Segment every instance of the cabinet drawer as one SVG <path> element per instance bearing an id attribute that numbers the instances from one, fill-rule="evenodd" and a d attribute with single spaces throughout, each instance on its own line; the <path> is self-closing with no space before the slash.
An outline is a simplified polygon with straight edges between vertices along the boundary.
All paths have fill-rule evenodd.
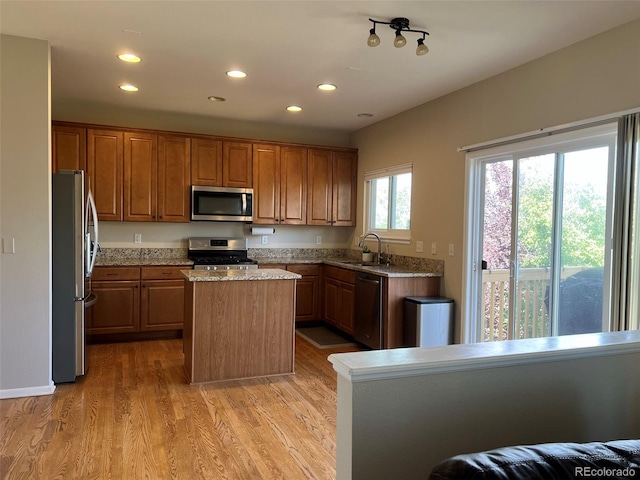
<path id="1" fill-rule="evenodd" d="M 144 279 L 177 279 L 182 280 L 185 278 L 181 272 L 181 270 L 187 270 L 191 269 L 190 266 L 184 265 L 186 266 L 170 267 L 163 266 L 151 267 L 141 267 L 141 277 L 144 281 Z"/>
<path id="2" fill-rule="evenodd" d="M 140 280 L 140 267 L 96 267 L 92 274 L 92 281 L 118 280 Z"/>
<path id="3" fill-rule="evenodd" d="M 319 275 L 320 268 L 319 265 L 298 264 L 296 265 L 288 265 L 286 269 L 289 271 L 305 276 L 315 276 Z"/>
<path id="4" fill-rule="evenodd" d="M 324 276 L 328 278 L 332 278 L 354 285 L 355 283 L 355 272 L 350 270 L 340 268 L 331 266 L 324 266 Z"/>

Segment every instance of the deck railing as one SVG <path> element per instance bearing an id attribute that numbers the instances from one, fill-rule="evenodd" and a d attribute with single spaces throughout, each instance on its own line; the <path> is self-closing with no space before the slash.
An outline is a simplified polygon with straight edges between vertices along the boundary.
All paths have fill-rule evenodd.
<path id="1" fill-rule="evenodd" d="M 551 332 L 545 301 L 546 290 L 550 280 L 550 270 L 546 268 L 520 268 L 516 290 L 518 300 L 515 324 L 512 332 L 512 326 L 509 321 L 509 269 L 483 270 L 483 308 L 484 316 L 482 341 L 498 341 L 510 339 L 535 338 L 549 336 Z M 565 267 L 560 274 L 562 280 L 589 267 Z"/>

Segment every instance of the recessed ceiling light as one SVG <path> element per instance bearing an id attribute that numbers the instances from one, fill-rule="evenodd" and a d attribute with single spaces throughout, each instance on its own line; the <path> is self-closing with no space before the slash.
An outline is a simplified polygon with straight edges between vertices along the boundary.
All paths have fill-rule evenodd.
<path id="1" fill-rule="evenodd" d="M 226 74 L 227 75 L 234 78 L 243 78 L 247 76 L 247 75 L 245 72 L 237 70 L 230 70 L 232 71 L 227 71 Z"/>
<path id="2" fill-rule="evenodd" d="M 125 53 L 117 56 L 119 59 L 125 62 L 132 63 L 137 63 L 141 61 L 141 58 L 136 55 L 132 53 Z"/>
<path id="3" fill-rule="evenodd" d="M 294 105 L 293 105 L 286 107 L 286 109 L 291 112 L 298 112 L 302 111 L 302 108 L 298 106 Z"/>
<path id="4" fill-rule="evenodd" d="M 333 91 L 337 89 L 337 86 L 333 84 L 325 83 L 317 85 L 317 87 L 318 89 L 324 91 Z"/>
<path id="5" fill-rule="evenodd" d="M 209 96 L 208 99 L 213 102 L 222 102 L 226 101 L 226 98 L 215 96 Z"/>
<path id="6" fill-rule="evenodd" d="M 136 86 L 128 84 L 122 84 L 124 85 L 120 85 L 119 88 L 125 91 L 130 92 L 136 92 L 139 90 Z"/>
<path id="7" fill-rule="evenodd" d="M 370 113 L 360 113 L 356 115 L 359 117 L 366 118 L 368 118 L 373 117 L 374 115 Z"/>

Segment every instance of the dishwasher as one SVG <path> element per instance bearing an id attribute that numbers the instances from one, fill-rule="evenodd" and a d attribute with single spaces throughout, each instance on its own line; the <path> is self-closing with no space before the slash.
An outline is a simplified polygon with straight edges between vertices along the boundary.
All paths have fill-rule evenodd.
<path id="1" fill-rule="evenodd" d="M 354 339 L 359 342 L 373 349 L 381 349 L 383 345 L 382 310 L 382 277 L 375 275 L 360 272 L 356 274 L 355 285 Z"/>

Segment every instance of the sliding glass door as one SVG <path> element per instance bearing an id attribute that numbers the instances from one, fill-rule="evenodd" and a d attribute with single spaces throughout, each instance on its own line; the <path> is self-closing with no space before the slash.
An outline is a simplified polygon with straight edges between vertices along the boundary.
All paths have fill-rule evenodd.
<path id="1" fill-rule="evenodd" d="M 615 148 L 615 131 L 602 132 L 584 138 L 528 143 L 515 150 L 491 153 L 473 161 L 475 184 L 472 210 L 477 216 L 471 240 L 475 271 L 473 276 L 472 321 L 470 337 L 471 341 L 491 341 L 584 333 L 609 330 L 610 272 L 611 267 L 612 183 Z"/>

